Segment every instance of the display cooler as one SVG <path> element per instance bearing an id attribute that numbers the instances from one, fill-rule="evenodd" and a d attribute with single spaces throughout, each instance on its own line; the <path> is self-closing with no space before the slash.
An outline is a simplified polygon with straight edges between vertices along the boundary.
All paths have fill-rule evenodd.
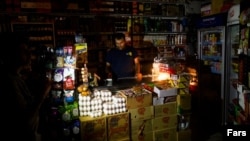
<path id="1" fill-rule="evenodd" d="M 232 115 L 230 111 L 230 105 L 234 105 L 235 101 L 238 97 L 237 89 L 239 66 L 239 56 L 238 52 L 239 48 L 239 36 L 240 32 L 239 31 L 240 27 L 239 22 L 240 8 L 240 4 L 236 4 L 229 9 L 227 19 L 226 37 L 225 64 L 225 82 L 224 80 L 225 86 L 224 105 L 224 120 L 225 124 L 228 124 L 232 122 Z"/>
<path id="2" fill-rule="evenodd" d="M 217 14 L 210 16 L 202 17 L 197 21 L 198 33 L 198 58 L 202 61 L 204 65 L 209 67 L 211 69 L 211 73 L 214 74 L 219 75 L 221 86 L 221 96 L 223 99 L 224 92 L 224 88 L 223 90 L 224 85 L 225 65 L 225 43 L 226 21 L 227 13 L 219 13 L 221 14 Z"/>

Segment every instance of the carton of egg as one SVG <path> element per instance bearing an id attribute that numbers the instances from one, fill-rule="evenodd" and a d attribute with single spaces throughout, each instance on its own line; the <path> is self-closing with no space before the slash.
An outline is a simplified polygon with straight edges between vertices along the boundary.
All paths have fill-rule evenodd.
<path id="1" fill-rule="evenodd" d="M 91 96 L 82 96 L 80 93 L 79 95 L 79 99 L 78 104 L 79 106 L 80 116 L 88 116 L 91 111 L 92 107 L 91 109 L 91 98 L 92 100 Z"/>
<path id="2" fill-rule="evenodd" d="M 112 92 L 109 90 L 105 90 L 107 89 L 103 90 L 100 90 L 100 94 L 101 98 L 104 102 L 111 102 L 112 100 Z"/>
<path id="3" fill-rule="evenodd" d="M 126 108 L 125 98 L 117 96 L 112 96 L 112 102 L 105 102 L 103 105 L 103 113 L 107 115 L 110 115 L 119 113 L 126 112 L 127 109 Z"/>
<path id="4" fill-rule="evenodd" d="M 109 90 L 99 90 L 95 89 L 94 91 L 93 89 L 93 95 L 89 96 L 82 96 L 80 93 L 79 96 L 79 102 L 78 100 L 79 106 L 80 116 L 101 117 L 103 113 L 107 115 L 110 115 L 125 112 L 127 111 L 126 106 L 126 99 L 123 97 L 119 95 L 112 95 L 112 92 Z"/>

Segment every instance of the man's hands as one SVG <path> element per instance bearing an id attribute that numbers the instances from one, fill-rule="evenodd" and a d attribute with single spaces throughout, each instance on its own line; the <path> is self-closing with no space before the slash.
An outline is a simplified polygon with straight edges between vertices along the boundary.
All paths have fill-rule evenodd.
<path id="1" fill-rule="evenodd" d="M 140 82 L 142 79 L 142 74 L 140 73 L 136 73 L 136 76 L 135 77 L 138 82 Z"/>

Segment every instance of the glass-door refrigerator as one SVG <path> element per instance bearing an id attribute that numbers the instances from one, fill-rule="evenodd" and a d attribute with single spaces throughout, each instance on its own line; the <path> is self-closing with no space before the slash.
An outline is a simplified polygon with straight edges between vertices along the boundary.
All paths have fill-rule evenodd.
<path id="1" fill-rule="evenodd" d="M 226 36 L 225 65 L 225 92 L 223 104 L 224 104 L 223 109 L 223 118 L 224 124 L 232 124 L 234 120 L 233 117 L 234 117 L 233 106 L 237 100 L 238 96 L 237 90 L 238 76 L 239 68 L 238 70 L 239 64 L 239 51 L 238 53 L 239 45 L 239 41 L 240 27 L 239 23 L 240 9 L 240 4 L 236 4 L 231 7 L 228 11 L 227 19 Z"/>
<path id="2" fill-rule="evenodd" d="M 199 18 L 197 22 L 198 34 L 198 44 L 197 49 L 198 59 L 199 59 L 204 63 L 201 65 L 205 66 L 210 69 L 211 74 L 216 75 L 218 75 L 218 79 L 220 79 L 218 83 L 220 83 L 221 98 L 223 99 L 224 93 L 224 89 L 225 61 L 225 39 L 226 25 L 227 13 L 219 13 L 221 14 L 216 14 Z"/>

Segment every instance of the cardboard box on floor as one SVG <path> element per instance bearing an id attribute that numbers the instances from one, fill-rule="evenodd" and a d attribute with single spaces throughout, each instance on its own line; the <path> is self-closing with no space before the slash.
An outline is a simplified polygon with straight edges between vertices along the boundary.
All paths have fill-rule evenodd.
<path id="1" fill-rule="evenodd" d="M 156 141 L 154 140 L 153 139 L 153 132 L 146 132 L 148 133 L 138 134 L 132 134 L 131 137 L 132 141 Z"/>
<path id="2" fill-rule="evenodd" d="M 175 115 L 170 115 L 158 117 L 153 118 L 152 121 L 152 129 L 155 130 L 162 130 L 166 128 L 177 128 L 178 120 L 177 114 L 173 114 Z"/>
<path id="3" fill-rule="evenodd" d="M 106 118 L 107 117 L 103 116 L 101 117 L 94 118 L 90 117 L 81 117 L 79 118 L 81 125 L 80 124 L 81 140 L 88 139 L 88 141 L 107 141 Z"/>
<path id="4" fill-rule="evenodd" d="M 177 132 L 177 141 L 191 141 L 191 129 L 187 129 L 189 130 L 182 130 Z"/>
<path id="5" fill-rule="evenodd" d="M 134 135 L 140 135 L 138 134 L 142 135 L 146 133 L 152 132 L 152 119 L 148 119 L 144 120 L 137 120 L 139 121 L 135 120 L 131 120 L 131 133 L 132 137 Z"/>
<path id="6" fill-rule="evenodd" d="M 164 128 L 166 129 L 157 130 L 153 131 L 153 140 L 156 141 L 176 141 L 177 139 L 176 132 L 177 134 L 177 129 L 175 128 Z"/>
<path id="7" fill-rule="evenodd" d="M 129 138 L 130 138 L 130 124 L 129 113 L 127 112 L 125 113 L 121 113 L 113 115 L 108 116 L 106 117 L 107 121 L 107 135 L 108 141 L 112 141 L 123 140 Z"/>

